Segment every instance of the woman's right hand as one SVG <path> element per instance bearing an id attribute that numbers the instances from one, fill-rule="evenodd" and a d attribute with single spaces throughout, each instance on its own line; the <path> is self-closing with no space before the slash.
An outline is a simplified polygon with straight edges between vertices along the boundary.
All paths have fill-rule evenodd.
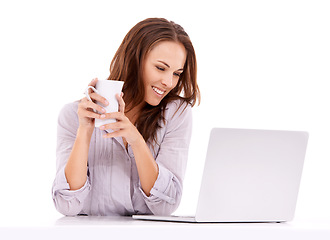
<path id="1" fill-rule="evenodd" d="M 89 130 L 93 130 L 95 126 L 95 120 L 96 118 L 101 119 L 105 118 L 104 112 L 105 113 L 106 112 L 104 108 L 94 102 L 96 101 L 100 102 L 106 106 L 109 104 L 107 100 L 105 98 L 89 89 L 88 91 L 90 97 L 93 101 L 93 102 L 88 100 L 87 97 L 81 99 L 78 108 L 79 127 L 88 129 Z M 95 78 L 87 85 L 95 87 L 96 84 L 98 80 L 99 79 Z M 96 112 L 92 111 L 94 110 L 98 111 Z"/>

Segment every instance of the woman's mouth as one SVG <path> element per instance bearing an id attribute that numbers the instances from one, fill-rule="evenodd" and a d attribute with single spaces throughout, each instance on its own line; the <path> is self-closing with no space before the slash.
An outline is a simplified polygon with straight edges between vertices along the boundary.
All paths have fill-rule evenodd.
<path id="1" fill-rule="evenodd" d="M 153 86 L 152 88 L 154 91 L 155 92 L 159 95 L 162 95 L 166 92 L 158 88 Z"/>

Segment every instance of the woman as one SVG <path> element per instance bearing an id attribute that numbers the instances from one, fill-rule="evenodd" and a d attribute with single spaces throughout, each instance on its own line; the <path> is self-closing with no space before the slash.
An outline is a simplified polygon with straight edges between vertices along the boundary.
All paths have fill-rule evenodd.
<path id="1" fill-rule="evenodd" d="M 186 166 L 192 123 L 191 108 L 199 98 L 199 90 L 196 80 L 196 59 L 194 49 L 188 36 L 182 27 L 165 19 L 151 18 L 140 22 L 128 32 L 111 62 L 109 79 L 124 81 L 122 94 L 117 96 L 120 111 L 106 114 L 101 106 L 84 98 L 77 102 L 67 104 L 62 110 L 58 118 L 57 172 L 52 191 L 55 205 L 58 211 L 65 215 L 85 214 L 90 215 L 120 215 L 147 214 L 168 215 L 175 211 L 179 204 L 182 194 L 182 184 Z M 94 122 L 96 118 L 102 119 L 115 118 L 117 122 L 95 128 Z M 90 93 L 91 100 L 109 104 L 103 97 L 95 93 Z M 97 78 L 88 85 L 95 86 Z"/>

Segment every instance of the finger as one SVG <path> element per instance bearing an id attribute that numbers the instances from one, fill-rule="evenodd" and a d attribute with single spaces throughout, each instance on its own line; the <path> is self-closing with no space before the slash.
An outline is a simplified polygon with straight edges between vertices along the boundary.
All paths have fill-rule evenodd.
<path id="1" fill-rule="evenodd" d="M 94 92 L 90 93 L 89 95 L 92 100 L 96 100 L 97 101 L 105 106 L 109 105 L 109 101 L 108 103 L 107 99 L 100 95 Z"/>
<path id="2" fill-rule="evenodd" d="M 87 109 L 81 108 L 79 109 L 78 110 L 78 115 L 81 115 L 79 116 L 89 118 L 96 119 L 104 119 L 105 115 L 103 113 L 102 115 L 89 110 Z"/>
<path id="3" fill-rule="evenodd" d="M 98 78 L 96 78 L 92 79 L 92 81 L 87 85 L 90 86 L 95 87 L 98 80 Z M 88 94 L 90 94 L 94 91 L 92 89 L 88 89 Z"/>
<path id="4" fill-rule="evenodd" d="M 123 99 L 123 93 L 119 94 L 121 95 L 117 94 L 116 93 L 116 98 L 118 102 L 119 108 L 119 112 L 124 113 L 125 111 L 125 103 Z"/>
<path id="5" fill-rule="evenodd" d="M 123 113 L 119 112 L 113 112 L 111 113 L 106 113 L 105 115 L 105 119 L 115 119 L 119 121 L 121 121 L 125 120 L 126 116 Z"/>
<path id="6" fill-rule="evenodd" d="M 104 133 L 103 138 L 108 138 L 119 137 L 123 135 L 123 131 L 121 130 L 117 130 L 119 131 L 114 131 L 110 133 L 105 134 Z"/>
<path id="7" fill-rule="evenodd" d="M 93 102 L 88 100 L 87 98 L 82 98 L 84 99 L 81 99 L 79 104 L 79 108 L 85 109 L 90 111 L 91 110 L 97 111 L 102 114 L 106 113 L 106 109 L 105 109 L 101 106 Z"/>
<path id="8" fill-rule="evenodd" d="M 93 109 L 99 112 L 100 113 L 106 113 L 106 110 L 104 108 L 97 104 L 93 102 L 89 101 L 87 101 L 84 106 L 85 106 L 86 109 Z"/>
<path id="9" fill-rule="evenodd" d="M 89 86 L 93 86 L 94 88 L 98 80 L 98 78 L 93 78 L 92 81 L 87 85 Z"/>
<path id="10" fill-rule="evenodd" d="M 110 129 L 114 131 L 117 131 L 124 128 L 124 124 L 123 126 L 122 122 L 114 122 L 116 123 L 111 123 L 100 126 L 101 131 L 102 130 L 105 130 Z"/>

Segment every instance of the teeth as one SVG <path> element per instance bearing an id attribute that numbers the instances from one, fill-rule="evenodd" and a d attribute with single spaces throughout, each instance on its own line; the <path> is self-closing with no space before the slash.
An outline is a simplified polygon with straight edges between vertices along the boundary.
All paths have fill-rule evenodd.
<path id="1" fill-rule="evenodd" d="M 164 91 L 162 91 L 159 89 L 155 87 L 152 87 L 154 91 L 161 95 L 164 94 Z"/>

